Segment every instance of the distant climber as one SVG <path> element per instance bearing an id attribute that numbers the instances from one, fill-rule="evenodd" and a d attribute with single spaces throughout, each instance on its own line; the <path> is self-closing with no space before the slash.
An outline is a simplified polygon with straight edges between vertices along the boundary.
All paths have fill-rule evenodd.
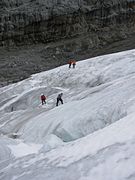
<path id="1" fill-rule="evenodd" d="M 57 99 L 56 106 L 58 106 L 60 100 L 61 104 L 63 104 L 63 100 L 62 99 L 63 93 L 59 93 L 61 94 L 58 94 Z"/>
<path id="2" fill-rule="evenodd" d="M 46 96 L 43 94 L 41 94 L 41 99 L 42 105 L 45 104 L 46 104 Z"/>
<path id="3" fill-rule="evenodd" d="M 73 62 L 72 60 L 73 68 L 75 68 L 76 64 L 76 63 L 75 59 Z"/>
<path id="4" fill-rule="evenodd" d="M 71 68 L 72 62 L 72 60 L 69 60 L 68 65 L 69 63 L 69 68 Z"/>

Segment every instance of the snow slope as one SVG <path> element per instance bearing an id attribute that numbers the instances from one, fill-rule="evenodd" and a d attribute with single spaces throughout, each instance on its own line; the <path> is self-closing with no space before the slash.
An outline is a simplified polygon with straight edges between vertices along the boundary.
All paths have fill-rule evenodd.
<path id="1" fill-rule="evenodd" d="M 64 66 L 48 71 L 33 75 L 30 78 L 20 82 L 0 89 L 0 142 L 1 146 L 0 157 L 0 179 L 5 180 L 15 179 L 22 180 L 32 179 L 35 180 L 40 180 L 44 179 L 49 180 L 91 180 L 95 179 L 100 180 L 122 180 L 124 179 L 135 180 L 135 172 L 134 168 L 135 162 L 135 155 L 134 151 L 135 139 L 135 73 L 135 50 L 118 53 L 94 58 L 79 62 L 75 69 L 68 69 L 68 66 Z M 56 107 L 56 97 L 59 92 L 63 92 L 63 96 L 64 104 Z M 41 92 L 47 96 L 47 105 L 41 106 L 40 97 Z"/>

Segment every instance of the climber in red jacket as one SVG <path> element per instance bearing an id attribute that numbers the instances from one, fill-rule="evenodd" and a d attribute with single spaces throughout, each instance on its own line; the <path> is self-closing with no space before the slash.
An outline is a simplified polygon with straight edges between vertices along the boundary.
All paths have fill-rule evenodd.
<path id="1" fill-rule="evenodd" d="M 46 104 L 46 96 L 43 94 L 41 94 L 41 99 L 42 105 L 45 104 Z"/>

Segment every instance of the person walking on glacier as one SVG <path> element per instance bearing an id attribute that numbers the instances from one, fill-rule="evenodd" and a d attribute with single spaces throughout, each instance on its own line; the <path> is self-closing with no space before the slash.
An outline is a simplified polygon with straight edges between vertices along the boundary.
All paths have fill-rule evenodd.
<path id="1" fill-rule="evenodd" d="M 63 100 L 62 99 L 63 93 L 59 93 L 61 94 L 58 94 L 57 99 L 56 106 L 58 106 L 60 100 L 61 104 L 63 104 Z"/>
<path id="2" fill-rule="evenodd" d="M 72 60 L 69 60 L 68 65 L 69 63 L 69 68 L 71 68 L 72 62 Z"/>
<path id="3" fill-rule="evenodd" d="M 41 94 L 41 99 L 42 105 L 45 104 L 46 104 L 46 96 L 43 94 Z"/>
<path id="4" fill-rule="evenodd" d="M 75 59 L 73 62 L 72 60 L 73 68 L 75 68 L 76 64 L 76 63 Z"/>

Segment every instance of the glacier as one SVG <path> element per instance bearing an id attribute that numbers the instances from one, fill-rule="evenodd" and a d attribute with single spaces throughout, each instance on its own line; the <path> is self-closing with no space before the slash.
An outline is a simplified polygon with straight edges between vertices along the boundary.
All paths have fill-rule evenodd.
<path id="1" fill-rule="evenodd" d="M 68 64 L 54 69 L 36 74 L 25 80 L 0 88 L 0 179 L 3 180 L 58 180 L 91 180 L 95 179 L 100 180 L 135 180 L 135 172 L 134 168 L 135 162 L 135 154 L 134 150 L 135 140 L 135 56 L 135 50 L 128 51 L 96 57 L 77 62 L 76 69 L 69 69 Z M 63 92 L 64 104 L 56 107 L 56 102 L 57 94 Z M 47 104 L 42 106 L 40 100 L 41 92 L 47 96 Z"/>

